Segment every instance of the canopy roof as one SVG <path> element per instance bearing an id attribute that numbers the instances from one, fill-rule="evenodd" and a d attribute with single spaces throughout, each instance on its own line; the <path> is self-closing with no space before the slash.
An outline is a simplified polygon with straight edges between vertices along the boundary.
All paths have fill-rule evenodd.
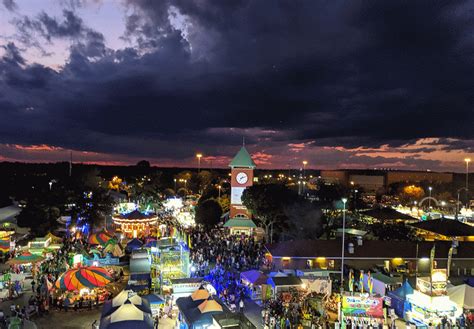
<path id="1" fill-rule="evenodd" d="M 266 275 L 259 271 L 255 270 L 249 270 L 251 271 L 242 272 L 240 275 L 241 279 L 244 279 L 254 285 L 258 285 L 266 283 L 267 277 Z"/>
<path id="2" fill-rule="evenodd" d="M 91 266 L 92 267 L 83 267 L 71 269 L 62 274 L 57 280 L 55 286 L 57 288 L 71 291 L 76 290 L 80 290 L 84 288 L 91 288 L 102 287 L 106 285 L 111 282 L 111 278 L 108 272 L 104 268 Z"/>
<path id="3" fill-rule="evenodd" d="M 209 292 L 205 289 L 198 289 L 191 294 L 191 298 L 193 301 L 200 300 L 204 300 L 210 297 L 210 296 Z"/>
<path id="4" fill-rule="evenodd" d="M 119 214 L 114 216 L 114 219 L 125 220 L 132 220 L 130 221 L 137 220 L 150 220 L 155 219 L 158 217 L 153 213 L 144 213 L 137 210 L 132 211 L 132 212 L 124 214 Z"/>
<path id="5" fill-rule="evenodd" d="M 257 227 L 255 223 L 251 219 L 231 218 L 224 224 L 224 227 L 240 227 L 255 228 Z"/>
<path id="6" fill-rule="evenodd" d="M 150 314 L 142 311 L 138 307 L 131 303 L 126 303 L 117 308 L 111 315 L 105 317 L 101 320 L 100 329 L 126 329 L 130 328 L 139 329 L 153 329 L 153 320 Z"/>
<path id="7" fill-rule="evenodd" d="M 40 262 L 44 260 L 44 257 L 28 252 L 23 252 L 22 254 L 8 261 L 7 262 L 8 265 L 21 264 L 35 263 Z"/>
<path id="8" fill-rule="evenodd" d="M 402 299 L 406 299 L 406 296 L 412 294 L 414 290 L 408 282 L 409 281 L 405 281 L 401 287 L 393 291 L 392 291 L 388 293 L 394 295 Z"/>
<path id="9" fill-rule="evenodd" d="M 461 237 L 474 236 L 474 227 L 456 220 L 440 218 L 441 219 L 436 219 L 424 221 L 412 224 L 410 225 L 417 228 L 423 230 L 449 237 Z"/>
<path id="10" fill-rule="evenodd" d="M 237 167 L 242 168 L 252 168 L 252 169 L 256 167 L 256 165 L 252 159 L 249 153 L 246 149 L 244 145 L 239 151 L 235 156 L 229 165 L 232 169 Z"/>
<path id="11" fill-rule="evenodd" d="M 474 288 L 466 284 L 461 285 L 448 288 L 448 294 L 449 298 L 459 306 L 466 309 L 474 309 Z"/>
<path id="12" fill-rule="evenodd" d="M 216 301 L 211 299 L 212 300 L 207 300 L 203 301 L 199 306 L 198 304 L 198 309 L 199 309 L 201 313 L 218 312 L 222 312 L 223 310 L 222 306 L 217 302 Z"/>
<path id="13" fill-rule="evenodd" d="M 293 276 L 279 277 L 275 276 L 273 277 L 268 279 L 268 283 L 273 286 L 298 286 L 302 284 L 301 278 Z"/>
<path id="14" fill-rule="evenodd" d="M 366 216 L 372 217 L 382 221 L 387 220 L 403 220 L 416 221 L 417 219 L 411 216 L 402 213 L 392 208 L 388 207 L 384 207 L 380 208 L 375 208 L 365 211 L 363 211 L 360 213 Z"/>

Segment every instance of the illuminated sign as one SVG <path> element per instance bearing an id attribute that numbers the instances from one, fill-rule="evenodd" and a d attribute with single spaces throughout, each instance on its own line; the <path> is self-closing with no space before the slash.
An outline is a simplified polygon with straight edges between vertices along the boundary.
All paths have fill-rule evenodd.
<path id="1" fill-rule="evenodd" d="M 379 297 L 373 297 L 366 294 L 360 294 L 362 295 L 350 296 L 343 296 L 342 303 L 342 310 L 345 316 L 349 316 L 372 317 L 383 317 L 383 299 Z"/>

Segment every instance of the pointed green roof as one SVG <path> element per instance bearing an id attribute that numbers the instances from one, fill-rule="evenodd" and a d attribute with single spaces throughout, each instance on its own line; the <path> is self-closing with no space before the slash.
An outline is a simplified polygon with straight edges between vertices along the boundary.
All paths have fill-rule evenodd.
<path id="1" fill-rule="evenodd" d="M 229 165 L 229 166 L 233 168 L 238 167 L 251 168 L 255 168 L 256 166 L 250 155 L 244 146 L 243 146 L 233 159 Z"/>

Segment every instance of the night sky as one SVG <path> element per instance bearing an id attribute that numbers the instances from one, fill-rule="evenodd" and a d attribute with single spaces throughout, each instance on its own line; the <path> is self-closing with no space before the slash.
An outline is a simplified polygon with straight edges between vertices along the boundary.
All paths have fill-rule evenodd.
<path id="1" fill-rule="evenodd" d="M 68 161 L 70 149 L 76 161 L 115 164 L 132 164 L 145 158 L 155 165 L 196 165 L 195 152 L 204 153 L 203 165 L 224 166 L 238 150 L 244 136 L 246 145 L 261 168 L 298 168 L 303 160 L 309 160 L 308 168 L 395 168 L 463 171 L 465 157 L 474 158 L 474 1 L 352 1 L 166 0 L 0 0 L 0 161 Z"/>

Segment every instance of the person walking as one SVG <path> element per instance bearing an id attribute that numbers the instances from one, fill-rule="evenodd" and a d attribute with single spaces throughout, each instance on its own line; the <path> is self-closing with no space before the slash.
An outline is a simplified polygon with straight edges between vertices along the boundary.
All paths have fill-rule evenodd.
<path id="1" fill-rule="evenodd" d="M 245 305 L 242 297 L 239 302 L 239 309 L 240 313 L 244 313 L 244 309 Z"/>

